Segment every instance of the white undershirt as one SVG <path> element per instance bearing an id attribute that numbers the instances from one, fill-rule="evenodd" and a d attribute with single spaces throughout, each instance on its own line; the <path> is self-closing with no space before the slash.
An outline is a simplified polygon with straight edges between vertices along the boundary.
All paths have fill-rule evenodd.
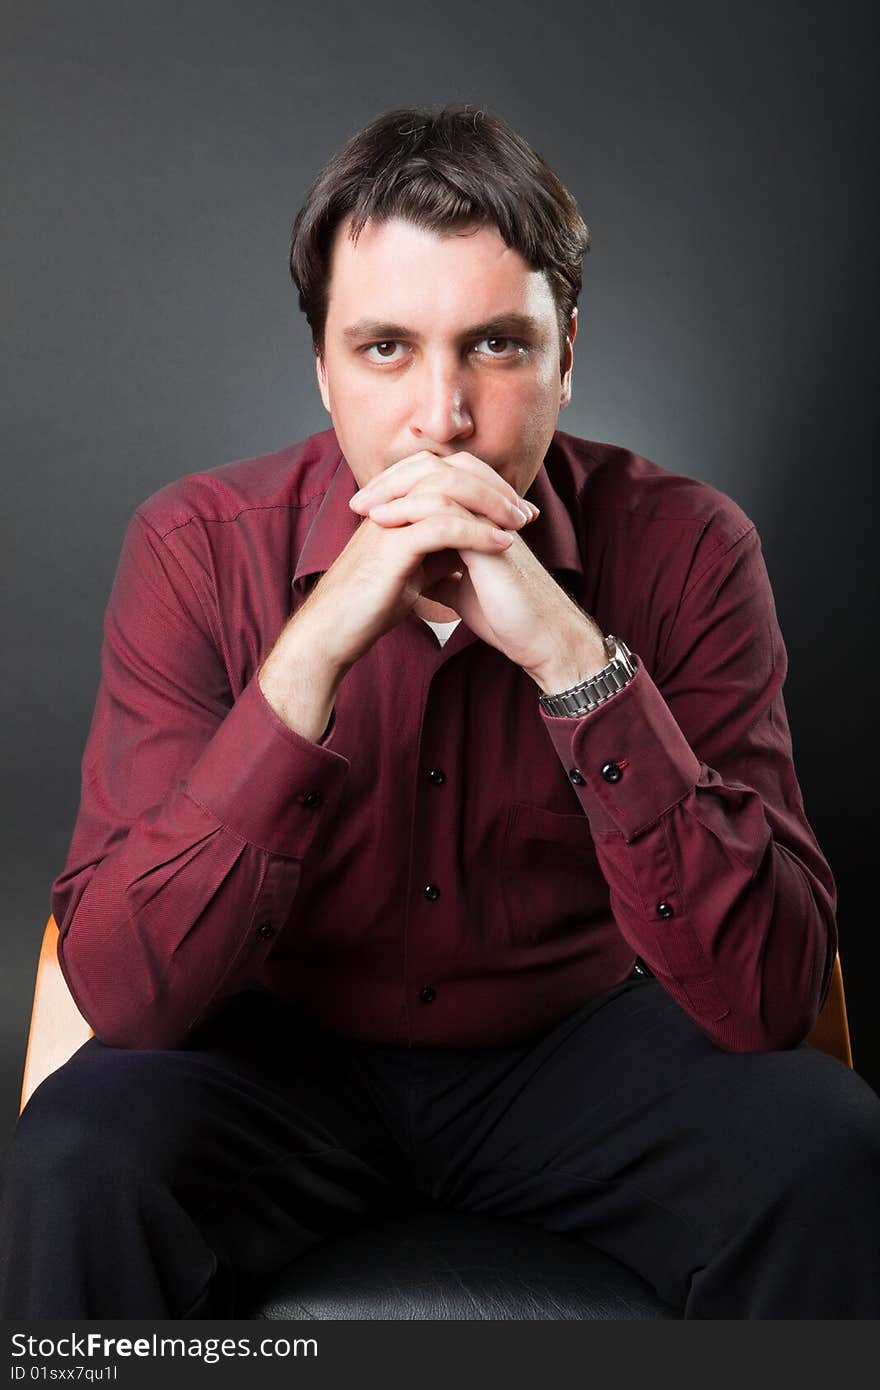
<path id="1" fill-rule="evenodd" d="M 433 629 L 440 645 L 443 646 L 446 642 L 455 628 L 461 620 L 460 618 L 447 622 L 441 623 L 422 618 L 423 622 Z"/>

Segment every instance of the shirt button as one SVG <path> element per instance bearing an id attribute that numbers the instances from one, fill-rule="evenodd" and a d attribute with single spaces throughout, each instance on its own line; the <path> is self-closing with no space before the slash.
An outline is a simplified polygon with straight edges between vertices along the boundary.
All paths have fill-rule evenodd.
<path id="1" fill-rule="evenodd" d="M 259 938 L 271 938 L 274 934 L 275 930 L 271 922 L 265 921 L 258 928 L 256 934 Z"/>
<path id="2" fill-rule="evenodd" d="M 446 780 L 446 776 L 442 769 L 438 768 L 431 768 L 427 774 L 429 781 L 435 785 L 443 785 Z"/>
<path id="3" fill-rule="evenodd" d="M 667 901 L 661 901 L 656 906 L 656 912 L 659 917 L 664 918 L 670 918 L 674 913 L 673 907 Z"/>
<path id="4" fill-rule="evenodd" d="M 419 1000 L 423 1003 L 429 1003 L 434 1001 L 436 997 L 436 992 L 434 988 L 430 986 L 423 986 L 419 992 Z"/>
<path id="5" fill-rule="evenodd" d="M 585 785 L 585 779 L 578 768 L 572 768 L 568 774 L 571 781 L 577 785 Z"/>
<path id="6" fill-rule="evenodd" d="M 321 801 L 321 794 L 316 791 L 312 791 L 303 796 L 303 804 L 311 809 L 319 805 Z"/>
<path id="7" fill-rule="evenodd" d="M 614 762 L 607 762 L 601 766 L 601 776 L 608 782 L 614 783 L 620 780 L 622 776 L 622 771 L 618 764 Z"/>
<path id="8" fill-rule="evenodd" d="M 438 886 L 433 884 L 428 884 L 423 890 L 424 897 L 431 901 L 436 901 L 440 895 L 440 890 Z"/>

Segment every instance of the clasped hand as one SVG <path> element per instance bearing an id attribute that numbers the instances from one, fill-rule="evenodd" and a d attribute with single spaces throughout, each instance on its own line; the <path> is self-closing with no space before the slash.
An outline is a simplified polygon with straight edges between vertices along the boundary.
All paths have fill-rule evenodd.
<path id="1" fill-rule="evenodd" d="M 398 461 L 374 477 L 351 500 L 351 508 L 374 524 L 387 528 L 409 525 L 439 513 L 487 519 L 510 536 L 510 544 L 497 554 L 459 548 L 461 567 L 424 590 L 422 596 L 457 612 L 477 636 L 502 652 L 549 693 L 584 679 L 607 662 L 600 628 L 565 593 L 533 553 L 518 532 L 538 515 L 538 509 L 524 499 L 491 467 L 473 454 L 462 452 L 442 457 L 423 451 Z"/>

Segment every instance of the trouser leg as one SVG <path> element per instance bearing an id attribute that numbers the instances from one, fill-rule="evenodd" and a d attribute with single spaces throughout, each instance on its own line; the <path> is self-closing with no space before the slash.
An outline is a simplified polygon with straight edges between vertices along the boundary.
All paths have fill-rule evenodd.
<path id="1" fill-rule="evenodd" d="M 239 997 L 184 1051 L 112 1049 L 92 1039 L 37 1089 L 20 1118 L 7 1157 L 0 1231 L 0 1316 L 20 1319 L 106 1317 L 176 1318 L 241 1315 L 250 1292 L 312 1243 L 377 1211 L 407 1205 L 407 1179 L 400 1147 L 331 1035 L 318 1035 L 307 1019 L 262 990 Z"/>
<path id="2" fill-rule="evenodd" d="M 525 1048 L 423 1054 L 415 1132 L 422 1156 L 421 1179 L 439 1200 L 461 1209 L 510 1215 L 588 1240 L 639 1272 L 684 1316 L 700 1318 L 872 1318 L 880 1316 L 880 1098 L 844 1065 L 806 1045 L 783 1053 L 726 1053 L 709 1041 L 654 980 L 629 981 L 566 1019 L 546 1037 Z"/>

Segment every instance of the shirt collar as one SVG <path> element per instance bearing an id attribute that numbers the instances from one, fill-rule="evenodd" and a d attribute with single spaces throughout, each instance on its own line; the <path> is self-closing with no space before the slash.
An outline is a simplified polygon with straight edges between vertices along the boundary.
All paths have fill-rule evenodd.
<path id="1" fill-rule="evenodd" d="M 338 446 L 333 432 L 329 431 L 337 461 L 329 485 L 318 506 L 299 554 L 291 585 L 300 598 L 305 596 L 316 577 L 326 571 L 345 547 L 362 520 L 348 505 L 358 488 L 357 482 Z M 583 579 L 583 563 L 574 522 L 553 480 L 558 447 L 555 434 L 548 452 L 527 494 L 540 510 L 540 515 L 524 529 L 523 536 L 532 551 L 550 573 L 561 573 L 577 576 L 577 591 Z"/>
<path id="2" fill-rule="evenodd" d="M 317 507 L 298 557 L 292 581 L 293 590 L 302 598 L 311 586 L 309 581 L 326 571 L 345 547 L 362 520 L 347 504 L 359 489 L 357 482 L 340 450 L 334 433 L 329 430 L 328 435 L 332 443 L 336 464 L 327 489 Z"/>

